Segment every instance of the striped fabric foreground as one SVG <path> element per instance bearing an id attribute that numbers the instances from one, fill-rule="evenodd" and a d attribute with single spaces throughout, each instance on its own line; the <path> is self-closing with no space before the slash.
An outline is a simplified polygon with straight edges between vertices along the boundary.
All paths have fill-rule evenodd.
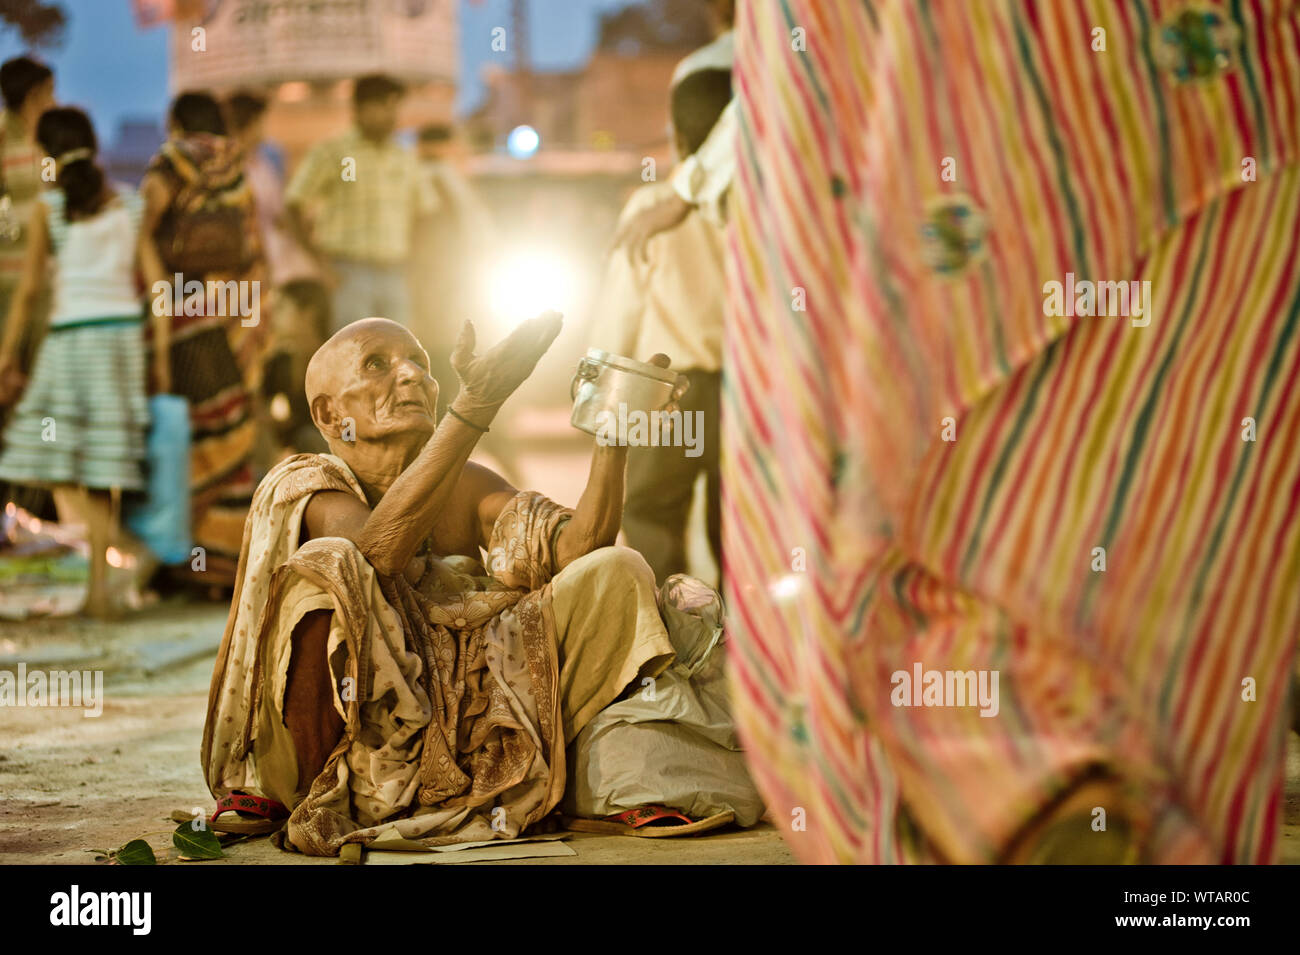
<path id="1" fill-rule="evenodd" d="M 741 132 L 733 196 L 723 438 L 724 531 L 737 717 L 756 778 L 794 850 L 804 861 L 991 861 L 1007 859 L 1045 808 L 1096 772 L 1119 778 L 1110 818 L 1128 821 L 1146 861 L 1272 862 L 1278 858 L 1285 733 L 1300 612 L 1300 9 L 1292 0 L 1235 0 L 1231 3 L 778 0 L 741 4 L 735 49 Z M 981 670 L 998 677 L 996 711 L 900 688 L 900 674 Z M 1095 813 L 1071 837 L 1084 853 Z"/>

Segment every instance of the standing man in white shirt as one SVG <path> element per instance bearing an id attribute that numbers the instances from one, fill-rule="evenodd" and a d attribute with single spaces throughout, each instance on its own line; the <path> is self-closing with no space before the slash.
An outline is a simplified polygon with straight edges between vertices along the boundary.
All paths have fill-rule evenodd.
<path id="1" fill-rule="evenodd" d="M 726 199 L 735 171 L 735 148 L 737 129 L 736 104 L 729 102 L 704 142 L 673 170 L 671 185 L 656 202 L 646 205 L 620 223 L 613 245 L 624 249 L 631 260 L 645 261 L 647 243 L 653 236 L 681 225 L 692 210 L 697 209 L 715 225 L 724 226 L 726 221 Z M 710 0 L 710 12 L 716 34 L 713 41 L 684 58 L 674 71 L 672 82 L 674 88 L 687 74 L 706 69 L 731 70 L 734 56 L 734 0 Z"/>
<path id="2" fill-rule="evenodd" d="M 628 544 L 644 555 L 660 583 L 673 574 L 687 571 L 686 528 L 696 480 L 701 472 L 706 473 L 708 538 L 717 566 L 721 568 L 719 421 L 722 339 L 726 300 L 725 245 L 721 227 L 698 213 L 687 217 L 679 226 L 646 242 L 644 256 L 633 259 L 618 252 L 611 254 L 596 306 L 599 341 L 607 350 L 625 356 L 660 353 L 669 355 L 691 384 L 679 404 L 684 415 L 695 415 L 702 425 L 697 441 L 686 447 L 637 447 L 629 451 L 626 506 L 622 525 Z M 695 154 L 708 137 L 731 98 L 731 70 L 710 65 L 715 61 L 704 59 L 677 72 L 671 94 L 671 109 L 677 155 L 686 161 Z M 672 181 L 644 185 L 630 197 L 619 222 L 625 224 L 674 193 Z"/>

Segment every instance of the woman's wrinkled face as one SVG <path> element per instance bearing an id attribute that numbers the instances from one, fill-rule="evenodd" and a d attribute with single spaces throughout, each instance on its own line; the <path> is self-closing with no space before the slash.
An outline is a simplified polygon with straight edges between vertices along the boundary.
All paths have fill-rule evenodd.
<path id="1" fill-rule="evenodd" d="M 400 326 L 390 323 L 374 327 L 352 338 L 341 351 L 336 369 L 339 376 L 333 396 L 335 409 L 346 441 L 348 420 L 352 421 L 356 440 L 373 440 L 404 433 L 415 433 L 427 436 L 434 431 L 438 384 L 430 375 L 428 356 L 413 335 Z"/>

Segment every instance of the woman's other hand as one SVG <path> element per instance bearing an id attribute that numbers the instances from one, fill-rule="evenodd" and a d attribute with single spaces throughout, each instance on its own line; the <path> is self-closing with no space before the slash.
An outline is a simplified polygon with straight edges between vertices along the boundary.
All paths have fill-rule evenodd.
<path id="1" fill-rule="evenodd" d="M 670 415 L 681 410 L 679 402 L 681 398 L 689 389 L 689 379 L 684 375 L 679 374 L 668 402 L 660 411 L 663 415 Z M 657 353 L 648 360 L 649 364 L 664 369 L 669 369 L 672 360 L 664 353 Z M 668 419 L 670 424 L 672 419 Z"/>

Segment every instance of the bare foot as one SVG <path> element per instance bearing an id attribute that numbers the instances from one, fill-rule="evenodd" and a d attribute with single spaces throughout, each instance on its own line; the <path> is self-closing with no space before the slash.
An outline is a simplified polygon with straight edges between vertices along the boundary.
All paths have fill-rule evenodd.
<path id="1" fill-rule="evenodd" d="M 132 570 L 132 585 L 136 591 L 142 593 L 147 590 L 150 581 L 160 565 L 159 561 L 147 547 L 141 546 L 131 551 L 131 555 L 134 559 L 134 566 Z"/>
<path id="2" fill-rule="evenodd" d="M 137 609 L 149 602 L 150 593 L 148 585 L 159 564 L 151 552 L 142 547 L 124 552 L 129 558 L 129 567 L 109 567 L 107 575 L 107 588 L 112 595 L 112 600 L 124 611 L 128 609 Z"/>
<path id="3" fill-rule="evenodd" d="M 80 615 L 100 621 L 113 621 L 121 619 L 123 615 L 121 607 L 114 602 L 105 594 L 89 595 L 79 611 Z"/>

